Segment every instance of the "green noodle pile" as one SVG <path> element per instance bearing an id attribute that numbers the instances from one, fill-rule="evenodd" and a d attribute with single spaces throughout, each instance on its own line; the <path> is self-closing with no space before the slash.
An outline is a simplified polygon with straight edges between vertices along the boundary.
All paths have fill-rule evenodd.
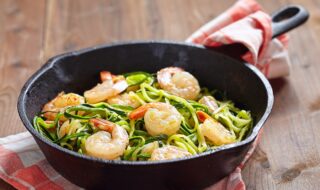
<path id="1" fill-rule="evenodd" d="M 171 145 L 179 147 L 188 151 L 193 155 L 214 149 L 218 146 L 207 140 L 201 133 L 199 121 L 196 114 L 197 111 L 203 111 L 218 121 L 235 136 L 235 142 L 243 140 L 251 131 L 253 124 L 253 120 L 249 111 L 242 110 L 236 107 L 232 101 L 221 98 L 216 101 L 218 108 L 214 113 L 210 113 L 208 107 L 195 101 L 187 100 L 169 93 L 159 88 L 155 75 L 143 72 L 128 73 L 123 75 L 129 86 L 127 90 L 142 104 L 153 102 L 164 102 L 173 105 L 183 117 L 179 132 L 170 136 L 165 135 L 151 136 L 148 134 L 144 126 L 144 119 L 132 120 L 128 119 L 128 114 L 134 110 L 131 106 L 111 105 L 105 102 L 93 104 L 83 104 L 76 106 L 66 108 L 63 112 L 59 113 L 54 121 L 48 122 L 43 115 L 44 113 L 35 116 L 33 121 L 34 127 L 41 135 L 53 142 L 63 147 L 77 152 L 81 154 L 86 154 L 85 145 L 87 137 L 100 130 L 90 125 L 89 119 L 94 118 L 101 118 L 113 122 L 122 127 L 126 130 L 129 136 L 129 144 L 120 160 L 141 161 L 148 160 L 151 155 L 142 150 L 150 143 L 157 141 L 160 146 Z M 66 119 L 70 121 L 70 125 L 73 130 L 69 130 L 69 133 L 61 137 L 58 132 L 62 124 Z M 217 91 L 210 91 L 206 88 L 202 88 L 198 99 L 205 95 L 213 96 L 217 99 Z"/>

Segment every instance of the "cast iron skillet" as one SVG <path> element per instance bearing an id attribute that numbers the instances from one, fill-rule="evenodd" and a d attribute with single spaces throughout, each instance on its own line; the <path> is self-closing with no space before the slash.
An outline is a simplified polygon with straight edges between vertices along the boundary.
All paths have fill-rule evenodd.
<path id="1" fill-rule="evenodd" d="M 262 73 L 249 64 L 231 58 L 216 51 L 202 46 L 171 42 L 160 42 L 151 41 L 147 42 L 135 42 L 112 45 L 100 46 L 56 56 L 50 60 L 27 81 L 22 90 L 18 102 L 18 109 L 20 117 L 27 130 L 31 133 L 49 162 L 59 173 L 72 182 L 82 187 L 90 189 L 200 189 L 208 186 L 216 182 L 234 170 L 238 166 L 252 144 L 262 126 L 270 113 L 273 103 L 273 93 L 269 83 Z M 114 160 L 104 160 L 90 157 L 62 148 L 39 135 L 32 126 L 32 118 L 40 112 L 43 105 L 57 95 L 60 91 L 82 93 L 99 82 L 99 71 L 108 70 L 116 74 L 133 71 L 140 71 L 155 72 L 167 66 L 176 66 L 181 67 L 190 72 L 197 78 L 202 86 L 223 91 L 226 95 L 244 108 L 250 110 L 255 117 L 255 125 L 253 131 L 244 141 L 224 146 L 214 151 L 205 153 L 188 158 L 158 162 L 134 162 Z M 299 6 L 291 6 L 277 12 L 273 17 L 273 38 L 303 23 L 308 17 L 308 12 Z"/>

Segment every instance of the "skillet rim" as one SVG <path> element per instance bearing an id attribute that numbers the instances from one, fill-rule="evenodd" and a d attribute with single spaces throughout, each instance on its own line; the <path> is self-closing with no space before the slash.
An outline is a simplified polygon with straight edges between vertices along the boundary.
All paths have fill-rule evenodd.
<path id="1" fill-rule="evenodd" d="M 177 162 L 188 161 L 202 157 L 208 156 L 222 151 L 244 146 L 253 142 L 270 114 L 274 103 L 274 97 L 272 88 L 266 77 L 254 66 L 248 63 L 236 60 L 228 56 L 210 49 L 208 49 L 204 46 L 195 44 L 165 40 L 142 40 L 138 41 L 127 41 L 105 44 L 86 48 L 61 54 L 55 56 L 51 58 L 33 74 L 31 75 L 22 88 L 19 95 L 17 107 L 20 118 L 25 128 L 32 134 L 33 138 L 36 138 L 47 145 L 71 156 L 94 162 L 98 162 L 103 164 L 122 165 L 131 165 L 142 166 L 146 165 L 173 164 Z M 93 157 L 77 153 L 77 152 L 66 149 L 50 141 L 38 133 L 33 127 L 26 114 L 25 105 L 27 94 L 31 86 L 38 78 L 55 65 L 58 61 L 67 57 L 77 56 L 86 53 L 100 49 L 116 47 L 116 46 L 139 45 L 148 45 L 151 44 L 175 45 L 201 49 L 205 51 L 212 51 L 234 61 L 242 63 L 262 81 L 267 93 L 267 106 L 261 118 L 253 127 L 251 134 L 245 140 L 238 142 L 222 146 L 214 150 L 210 150 L 202 153 L 187 157 L 177 159 L 158 161 L 135 161 L 113 160 L 107 160 Z"/>

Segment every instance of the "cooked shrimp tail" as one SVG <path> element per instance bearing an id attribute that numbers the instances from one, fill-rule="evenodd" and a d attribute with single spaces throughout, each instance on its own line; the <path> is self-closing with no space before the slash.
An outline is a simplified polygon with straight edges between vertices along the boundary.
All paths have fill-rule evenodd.
<path id="1" fill-rule="evenodd" d="M 136 120 L 142 118 L 143 118 L 148 109 L 152 107 L 152 104 L 148 103 L 150 104 L 146 104 L 139 107 L 131 112 L 130 113 L 128 117 L 130 117 L 128 118 L 132 120 Z"/>
<path id="2" fill-rule="evenodd" d="M 198 118 L 200 122 L 203 122 L 207 119 L 211 117 L 206 113 L 202 111 L 197 111 L 196 113 Z"/>
<path id="3" fill-rule="evenodd" d="M 108 80 L 112 80 L 114 76 L 110 73 L 112 72 L 106 71 L 102 71 L 101 70 L 100 75 L 101 82 Z"/>
<path id="4" fill-rule="evenodd" d="M 234 133 L 228 130 L 220 123 L 216 120 L 211 117 L 207 114 L 201 111 L 198 111 L 197 114 L 198 117 L 201 122 L 203 122 L 204 123 L 200 127 L 205 137 L 206 137 L 212 142 L 216 145 L 230 144 L 231 143 L 236 141 L 236 137 Z"/>
<path id="5" fill-rule="evenodd" d="M 113 130 L 116 126 L 116 124 L 107 120 L 102 119 L 98 118 L 93 118 L 89 120 L 89 122 L 91 125 L 96 127 L 100 129 L 108 132 L 112 132 Z"/>
<path id="6" fill-rule="evenodd" d="M 109 72 L 105 71 L 101 73 L 101 77 L 102 83 L 96 86 L 90 90 L 88 90 L 84 92 L 84 96 L 87 102 L 90 103 L 97 103 L 103 101 L 104 101 L 115 96 L 116 96 L 122 92 L 127 89 L 128 85 L 124 77 L 120 76 L 114 76 Z"/>

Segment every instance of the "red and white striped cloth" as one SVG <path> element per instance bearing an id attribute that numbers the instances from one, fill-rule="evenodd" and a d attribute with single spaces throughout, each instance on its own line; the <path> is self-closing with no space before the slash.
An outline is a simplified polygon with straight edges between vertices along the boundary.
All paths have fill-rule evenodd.
<path id="1" fill-rule="evenodd" d="M 29 132 L 26 132 L 14 135 L 3 138 L 0 138 L 0 177 L 5 181 L 10 184 L 14 187 L 20 190 L 26 190 L 30 189 L 41 190 L 61 190 L 65 189 L 70 190 L 76 190 L 80 188 L 71 183 L 54 170 L 49 164 L 46 159 Z"/>
<path id="2" fill-rule="evenodd" d="M 238 0 L 233 6 L 223 13 L 203 26 L 189 37 L 185 42 L 200 44 L 211 47 L 220 46 L 224 44 L 240 43 L 247 47 L 249 51 L 241 58 L 254 65 L 262 71 L 268 79 L 285 76 L 289 74 L 289 59 L 287 49 L 288 39 L 288 35 L 282 35 L 278 38 L 272 39 L 271 19 L 269 15 L 262 11 L 261 6 L 254 0 Z"/>
<path id="3" fill-rule="evenodd" d="M 73 184 L 64 178 L 51 167 L 29 132 L 26 132 L 2 138 L 0 138 L 0 178 L 20 190 L 26 190 L 30 189 L 39 190 L 77 190 L 81 188 Z M 245 185 L 241 176 L 241 169 L 243 168 L 244 164 L 249 158 L 253 151 L 257 141 L 255 141 L 242 163 L 234 172 L 217 183 L 206 189 L 207 190 L 245 190 Z"/>
<path id="4" fill-rule="evenodd" d="M 270 16 L 262 11 L 260 5 L 253 0 L 240 0 L 225 12 L 202 27 L 188 38 L 187 42 L 202 44 L 208 46 L 218 46 L 235 42 L 239 42 L 245 45 L 249 50 L 242 58 L 255 65 L 269 78 L 281 77 L 289 74 L 289 61 L 286 49 L 287 45 L 287 36 L 283 35 L 276 39 L 271 40 L 272 33 L 271 28 Z M 27 131 L 16 135 L 10 136 L 0 139 L 0 178 L 7 182 L 18 189 L 54 189 L 80 189 L 76 185 L 72 184 L 57 173 L 49 164 L 31 136 Z M 234 172 L 217 183 L 207 188 L 207 190 L 245 190 L 245 185 L 241 176 L 241 170 L 246 162 L 252 154 L 258 142 L 257 138 L 240 166 L 236 168 Z"/>

